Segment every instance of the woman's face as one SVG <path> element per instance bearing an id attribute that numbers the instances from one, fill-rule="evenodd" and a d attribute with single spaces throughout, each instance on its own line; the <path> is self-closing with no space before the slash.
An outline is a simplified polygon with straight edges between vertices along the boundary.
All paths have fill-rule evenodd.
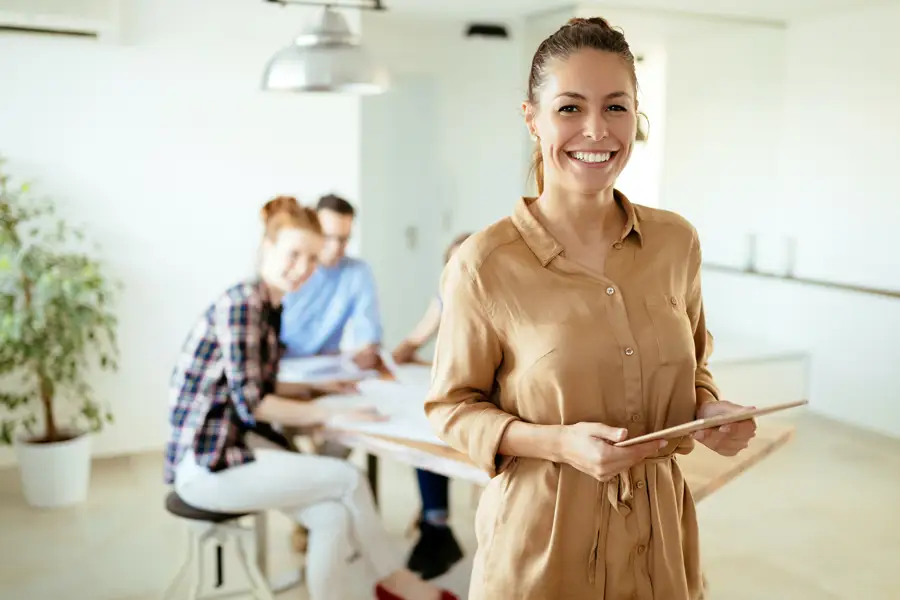
<path id="1" fill-rule="evenodd" d="M 317 257 L 322 248 L 324 241 L 321 235 L 305 230 L 289 227 L 285 227 L 279 231 L 274 240 L 264 240 L 260 272 L 262 278 L 267 284 L 284 293 L 295 291 L 310 277 L 317 265 Z"/>
<path id="2" fill-rule="evenodd" d="M 531 133 L 538 136 L 542 152 L 545 187 L 558 186 L 578 194 L 594 194 L 612 187 L 630 158 L 637 132 L 637 118 L 636 91 L 629 65 L 617 54 L 584 48 L 565 60 L 550 63 L 543 85 L 538 92 L 537 106 L 526 102 L 524 107 L 527 125 Z"/>

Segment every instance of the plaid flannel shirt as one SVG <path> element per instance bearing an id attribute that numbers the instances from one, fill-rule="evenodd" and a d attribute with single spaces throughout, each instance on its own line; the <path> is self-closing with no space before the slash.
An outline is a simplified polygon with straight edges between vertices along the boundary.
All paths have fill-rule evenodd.
<path id="1" fill-rule="evenodd" d="M 281 352 L 278 327 L 280 308 L 271 307 L 265 287 L 259 280 L 233 286 L 211 305 L 194 327 L 185 342 L 172 376 L 170 388 L 170 422 L 172 433 L 166 449 L 165 483 L 173 483 L 175 467 L 188 449 L 192 449 L 198 464 L 214 471 L 254 461 L 253 455 L 244 440 L 246 430 L 258 427 L 253 413 L 264 395 L 273 391 Z"/>

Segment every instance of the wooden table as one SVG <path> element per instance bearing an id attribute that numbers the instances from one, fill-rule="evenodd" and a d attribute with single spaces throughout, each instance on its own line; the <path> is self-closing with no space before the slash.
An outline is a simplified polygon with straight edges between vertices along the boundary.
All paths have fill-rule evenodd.
<path id="1" fill-rule="evenodd" d="M 482 485 L 489 481 L 488 475 L 477 467 L 464 455 L 446 446 L 404 440 L 362 433 L 327 430 L 322 433 L 332 440 L 367 453 L 368 479 L 377 503 L 378 495 L 378 463 L 380 458 L 395 460 L 413 467 Z M 698 443 L 690 454 L 676 456 L 696 502 L 702 500 L 789 442 L 794 433 L 795 427 L 772 420 L 761 420 L 758 425 L 757 434 L 746 450 L 732 458 L 720 456 Z M 256 523 L 258 559 L 262 573 L 268 572 L 266 525 L 265 511 L 258 514 Z M 304 580 L 302 572 L 292 571 L 269 581 L 273 592 L 278 593 L 294 588 Z"/>
<path id="2" fill-rule="evenodd" d="M 488 475 L 473 464 L 466 456 L 448 447 L 355 432 L 326 431 L 325 435 L 341 444 L 361 450 L 368 454 L 368 477 L 377 501 L 378 487 L 378 458 L 384 458 L 401 462 L 417 468 L 482 485 L 489 481 Z M 772 420 L 759 420 L 756 436 L 745 450 L 734 457 L 723 457 L 698 443 L 690 454 L 676 456 L 696 502 L 700 501 L 786 444 L 793 436 L 795 427 Z"/>
<path id="3" fill-rule="evenodd" d="M 487 473 L 479 469 L 462 453 L 445 446 L 356 432 L 325 429 L 318 432 L 343 445 L 363 451 L 367 454 L 367 474 L 374 498 L 378 502 L 378 474 L 379 460 L 383 458 L 401 462 L 412 467 L 440 474 L 452 479 L 463 480 L 483 486 L 490 480 Z M 677 459 L 695 500 L 699 502 L 789 442 L 793 436 L 795 427 L 776 421 L 763 419 L 759 422 L 756 436 L 745 450 L 734 457 L 722 457 L 698 443 L 689 455 L 678 455 Z M 265 513 L 261 513 L 257 518 L 257 543 L 259 564 L 263 573 L 267 572 L 267 546 Z M 303 581 L 302 573 L 295 571 L 270 581 L 273 592 L 281 592 L 295 587 Z M 290 397 L 303 396 L 303 387 L 279 382 L 277 393 Z"/>
<path id="4" fill-rule="evenodd" d="M 404 440 L 362 433 L 326 430 L 323 435 L 344 445 L 367 452 L 368 480 L 377 503 L 378 496 L 378 463 L 380 458 L 395 460 L 413 467 L 441 474 L 453 479 L 463 480 L 484 486 L 489 480 L 488 475 L 477 467 L 464 455 L 446 446 Z M 722 457 L 698 443 L 690 454 L 676 456 L 696 502 L 702 500 L 789 442 L 794 433 L 795 427 L 772 420 L 761 420 L 758 425 L 757 435 L 746 449 L 735 457 Z M 267 530 L 265 511 L 256 516 L 257 547 L 259 566 L 263 573 L 268 573 Z M 303 580 L 302 572 L 292 571 L 270 580 L 270 586 L 275 594 L 297 587 Z"/>
<path id="5" fill-rule="evenodd" d="M 367 472 L 374 496 L 378 500 L 378 467 L 380 458 L 390 459 L 424 470 L 482 485 L 488 483 L 489 475 L 476 467 L 465 455 L 445 446 L 354 432 L 326 430 L 322 434 L 343 445 L 367 452 Z M 794 427 L 774 419 L 760 419 L 758 423 L 757 435 L 751 442 L 748 448 L 734 457 L 724 457 L 697 443 L 695 449 L 689 454 L 676 456 L 696 502 L 702 500 L 789 442 L 795 431 Z M 279 382 L 277 393 L 291 397 L 298 392 L 294 385 Z M 392 379 L 389 372 L 382 366 L 383 378 Z M 419 362 L 425 367 L 429 363 Z"/>

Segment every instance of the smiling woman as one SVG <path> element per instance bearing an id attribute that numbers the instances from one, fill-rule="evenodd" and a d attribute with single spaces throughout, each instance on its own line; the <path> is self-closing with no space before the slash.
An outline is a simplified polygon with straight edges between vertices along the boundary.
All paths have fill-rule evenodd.
<path id="1" fill-rule="evenodd" d="M 603 18 L 573 19 L 566 27 L 568 36 L 557 35 L 547 38 L 536 51 L 529 76 L 528 98 L 523 107 L 532 137 L 537 143 L 534 158 L 534 168 L 539 195 L 544 189 L 545 170 L 555 176 L 563 175 L 572 160 L 580 165 L 603 169 L 592 180 L 570 179 L 577 189 L 588 187 L 608 187 L 623 170 L 629 159 L 638 132 L 637 109 L 637 81 L 634 56 L 622 33 L 612 29 Z M 573 74 L 590 73 L 595 75 L 589 80 L 560 79 L 552 68 L 561 61 L 576 62 L 568 72 Z M 563 160 L 554 160 L 555 170 L 544 165 L 544 154 Z M 539 111 L 542 104 L 548 104 L 553 110 Z M 590 110 L 599 104 L 600 111 Z"/>
<path id="2" fill-rule="evenodd" d="M 722 400 L 707 365 L 711 348 L 701 293 L 699 237 L 692 225 L 676 214 L 633 203 L 614 187 L 632 153 L 637 138 L 636 61 L 623 35 L 601 18 L 573 20 L 545 40 L 534 54 L 524 109 L 526 125 L 537 143 L 535 161 L 539 198 L 521 198 L 511 216 L 470 237 L 444 270 L 441 296 L 443 304 L 426 411 L 439 436 L 492 475 L 476 515 L 476 549 L 469 600 L 494 598 L 596 600 L 700 600 L 705 594 L 699 559 L 698 529 L 693 500 L 674 455 L 692 451 L 693 437 L 616 447 L 616 443 L 700 418 L 736 412 L 742 408 Z M 729 457 L 745 447 L 756 430 L 753 421 L 696 440 Z"/>
<path id="3" fill-rule="evenodd" d="M 279 340 L 283 297 L 302 288 L 313 273 L 324 244 L 323 227 L 316 212 L 286 195 L 268 201 L 261 210 L 264 228 L 258 276 L 230 287 L 208 306 L 187 335 L 170 381 L 170 440 L 166 447 L 165 482 L 173 485 L 179 501 L 202 511 L 236 514 L 278 509 L 310 532 L 307 566 L 307 586 L 311 600 L 341 600 L 347 597 L 347 558 L 358 553 L 377 577 L 376 598 L 394 600 L 452 600 L 456 597 L 426 582 L 402 566 L 402 555 L 392 544 L 378 517 L 371 494 L 357 470 L 344 460 L 297 453 L 281 431 L 286 427 L 316 427 L 338 414 L 351 419 L 374 419 L 373 410 L 356 407 L 324 408 L 278 396 L 275 390 L 282 349 Z"/>

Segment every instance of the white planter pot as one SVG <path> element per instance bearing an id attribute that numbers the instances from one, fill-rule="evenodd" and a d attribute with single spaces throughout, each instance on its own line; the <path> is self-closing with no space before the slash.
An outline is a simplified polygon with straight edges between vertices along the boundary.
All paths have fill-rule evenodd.
<path id="1" fill-rule="evenodd" d="M 24 495 L 27 503 L 32 506 L 42 508 L 56 508 L 74 505 L 83 502 L 87 496 L 91 470 L 90 435 L 82 434 L 73 439 L 62 442 L 37 444 L 21 439 L 16 445 Z"/>

